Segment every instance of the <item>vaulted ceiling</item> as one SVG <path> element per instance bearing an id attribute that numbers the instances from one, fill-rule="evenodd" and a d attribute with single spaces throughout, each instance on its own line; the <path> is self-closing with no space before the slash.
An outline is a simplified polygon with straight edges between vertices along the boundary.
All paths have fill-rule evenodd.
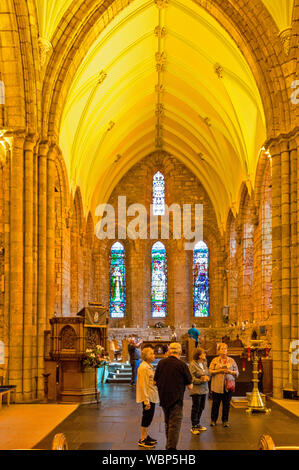
<path id="1" fill-rule="evenodd" d="M 204 185 L 214 205 L 219 223 L 224 222 L 228 207 L 236 204 L 241 183 L 245 180 L 253 185 L 260 148 L 265 139 L 265 120 L 261 100 L 252 72 L 236 44 L 215 19 L 191 0 L 170 0 L 168 8 L 158 9 L 153 1 L 133 0 L 106 28 L 99 36 L 78 69 L 67 98 L 61 125 L 60 144 L 72 184 L 80 186 L 85 207 L 94 210 L 97 204 L 107 201 L 116 184 L 132 165 L 152 151 L 162 149 L 177 157 L 189 167 Z M 36 0 L 41 36 L 51 40 L 62 15 L 71 4 L 71 0 Z M 279 30 L 286 28 L 290 23 L 293 0 L 263 0 L 277 24 Z"/>

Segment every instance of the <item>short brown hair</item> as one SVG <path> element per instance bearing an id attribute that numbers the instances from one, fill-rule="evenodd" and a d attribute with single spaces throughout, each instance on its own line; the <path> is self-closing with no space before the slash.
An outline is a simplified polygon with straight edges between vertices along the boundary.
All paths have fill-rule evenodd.
<path id="1" fill-rule="evenodd" d="M 224 346 L 227 348 L 228 348 L 228 345 L 226 343 L 222 342 L 220 343 L 218 343 L 217 346 L 217 353 L 218 353 L 221 347 Z"/>
<path id="2" fill-rule="evenodd" d="M 199 347 L 194 351 L 193 356 L 193 360 L 197 361 L 204 352 L 205 354 L 205 350 Z"/>

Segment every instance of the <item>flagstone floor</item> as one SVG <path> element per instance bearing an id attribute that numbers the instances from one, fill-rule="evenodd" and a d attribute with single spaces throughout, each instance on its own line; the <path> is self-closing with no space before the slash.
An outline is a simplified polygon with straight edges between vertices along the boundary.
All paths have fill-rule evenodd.
<path id="1" fill-rule="evenodd" d="M 82 405 L 77 408 L 65 419 L 50 431 L 48 435 L 35 444 L 34 448 L 41 449 L 51 449 L 52 441 L 55 434 L 61 432 L 65 434 L 70 450 L 136 450 L 139 437 L 141 410 L 141 406 L 135 403 L 135 389 L 126 384 L 102 384 L 101 389 L 101 404 Z M 245 410 L 231 407 L 230 414 L 230 428 L 223 428 L 220 422 L 213 428 L 209 427 L 211 402 L 208 401 L 203 415 L 202 424 L 208 428 L 198 436 L 190 434 L 190 417 L 192 400 L 185 391 L 184 414 L 178 449 L 185 450 L 257 450 L 261 434 L 270 434 L 277 446 L 299 446 L 299 418 L 295 415 L 284 409 L 277 403 L 269 401 L 268 406 L 272 409 L 270 414 L 258 414 L 248 415 Z M 155 416 L 150 429 L 150 435 L 158 440 L 156 450 L 165 449 L 164 419 L 162 409 L 157 405 Z"/>

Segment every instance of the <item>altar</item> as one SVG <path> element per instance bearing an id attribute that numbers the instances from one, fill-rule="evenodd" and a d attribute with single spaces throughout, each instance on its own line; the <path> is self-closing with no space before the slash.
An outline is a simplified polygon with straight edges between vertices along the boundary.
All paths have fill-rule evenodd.
<path id="1" fill-rule="evenodd" d="M 168 345 L 172 342 L 171 340 L 163 339 L 155 339 L 153 340 L 144 340 L 142 344 L 142 349 L 147 348 L 145 347 L 150 347 L 154 350 L 155 356 L 156 358 L 160 358 L 164 357 L 164 353 L 163 348 L 164 345 Z"/>

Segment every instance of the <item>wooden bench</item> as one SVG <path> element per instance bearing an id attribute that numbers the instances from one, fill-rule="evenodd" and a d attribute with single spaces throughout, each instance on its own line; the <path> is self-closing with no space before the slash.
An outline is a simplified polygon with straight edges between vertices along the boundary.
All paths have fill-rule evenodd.
<path id="1" fill-rule="evenodd" d="M 59 433 L 55 435 L 52 442 L 52 448 L 50 449 L 57 451 L 64 450 L 68 450 L 68 446 L 66 438 L 64 434 L 63 433 Z M 32 448 L 34 449 L 14 449 L 17 450 L 41 450 L 43 449 L 38 449 Z"/>
<path id="2" fill-rule="evenodd" d="M 9 406 L 11 402 L 11 394 L 15 392 L 16 386 L 14 385 L 2 385 L 4 386 L 0 386 L 0 409 L 1 409 L 3 402 L 3 398 L 6 397 L 6 404 Z"/>
<path id="3" fill-rule="evenodd" d="M 52 444 L 52 450 L 68 450 L 68 446 L 66 438 L 64 434 L 63 433 L 59 433 L 55 435 Z"/>
<path id="4" fill-rule="evenodd" d="M 271 436 L 269 435 L 263 434 L 265 435 L 262 435 L 259 441 L 259 450 L 299 450 L 299 446 L 276 446 Z"/>
<path id="5" fill-rule="evenodd" d="M 6 402 L 9 407 L 10 403 L 10 398 L 12 390 L 13 389 L 1 387 L 0 390 L 0 410 L 1 408 L 3 403 L 3 399 L 6 395 Z"/>

